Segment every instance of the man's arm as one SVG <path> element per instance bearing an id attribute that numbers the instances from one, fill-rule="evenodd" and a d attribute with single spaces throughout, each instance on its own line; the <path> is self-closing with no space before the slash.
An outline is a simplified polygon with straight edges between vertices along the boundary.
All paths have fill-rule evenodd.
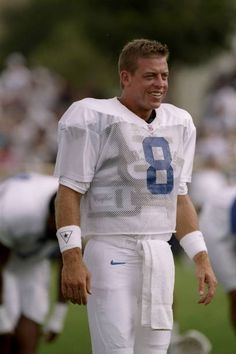
<path id="1" fill-rule="evenodd" d="M 87 295 L 90 294 L 90 275 L 83 261 L 81 248 L 75 247 L 62 252 L 63 265 L 62 272 L 62 293 L 65 299 L 69 300 L 74 303 L 86 305 L 87 301 Z M 55 208 L 56 206 L 56 224 L 57 230 L 64 226 L 75 225 L 80 225 L 80 204 L 81 194 L 67 187 L 60 185 L 57 194 Z"/>
<path id="2" fill-rule="evenodd" d="M 63 330 L 66 317 L 68 310 L 68 304 L 66 300 L 64 298 L 62 294 L 61 278 L 62 268 L 62 260 L 61 256 L 60 256 L 56 258 L 57 266 L 57 273 L 58 277 L 57 286 L 57 299 L 53 307 L 53 310 L 48 319 L 47 322 L 43 328 L 43 330 L 44 338 L 49 342 L 53 341 L 62 331 Z"/>
<path id="3" fill-rule="evenodd" d="M 9 316 L 6 308 L 3 302 L 3 285 L 4 287 L 3 280 L 3 272 L 11 254 L 11 250 L 7 247 L 1 243 L 0 244 L 0 337 L 10 333 L 12 330 L 12 325 L 10 319 L 9 321 Z"/>
<path id="4" fill-rule="evenodd" d="M 199 303 L 202 303 L 206 305 L 210 303 L 215 293 L 216 289 L 217 281 L 211 266 L 210 261 L 208 255 L 206 251 L 200 251 L 193 257 L 196 267 L 196 276 L 198 280 L 199 286 L 199 290 L 200 298 Z M 176 234 L 176 238 L 180 241 L 187 235 L 195 231 L 199 230 L 198 219 L 196 211 L 190 198 L 188 195 L 179 195 L 177 201 L 177 211 Z"/>
<path id="5" fill-rule="evenodd" d="M 9 248 L 5 246 L 0 242 L 0 307 L 3 303 L 3 271 L 8 261 L 11 252 Z"/>

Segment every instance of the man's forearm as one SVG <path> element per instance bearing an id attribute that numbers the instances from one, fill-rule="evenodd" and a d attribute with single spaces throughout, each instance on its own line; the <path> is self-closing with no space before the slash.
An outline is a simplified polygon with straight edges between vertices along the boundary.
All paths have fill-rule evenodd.
<path id="1" fill-rule="evenodd" d="M 60 185 L 58 191 L 55 204 L 56 215 L 56 219 L 57 235 L 60 249 L 62 253 L 70 249 L 77 248 L 82 248 L 81 238 L 80 221 L 80 204 L 81 194 L 67 187 Z"/>
<path id="2" fill-rule="evenodd" d="M 10 256 L 11 251 L 10 250 L 9 248 L 5 246 L 1 243 L 0 244 L 0 305 L 2 304 L 3 298 L 2 300 L 3 288 L 3 272 L 6 265 Z"/>
<path id="3" fill-rule="evenodd" d="M 193 204 L 189 196 L 187 195 L 178 196 L 177 210 L 176 231 L 176 237 L 179 241 L 185 252 L 189 257 L 190 259 L 194 259 L 197 254 L 202 252 L 206 253 L 207 250 L 203 235 L 199 229 L 198 220 L 197 214 Z"/>
<path id="4" fill-rule="evenodd" d="M 62 185 L 60 185 L 57 194 L 55 203 L 56 217 L 56 225 L 57 229 L 64 226 L 71 225 L 80 225 L 80 204 L 81 194 L 69 188 Z"/>
<path id="5" fill-rule="evenodd" d="M 182 196 L 178 196 L 177 207 L 176 231 L 176 238 L 179 240 L 187 234 L 197 230 L 199 230 L 198 219 L 196 211 L 191 200 L 188 195 L 184 195 Z"/>

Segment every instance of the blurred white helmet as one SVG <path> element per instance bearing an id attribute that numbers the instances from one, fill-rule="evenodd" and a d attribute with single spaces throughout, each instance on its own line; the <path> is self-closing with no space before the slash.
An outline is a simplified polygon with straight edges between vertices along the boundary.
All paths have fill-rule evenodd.
<path id="1" fill-rule="evenodd" d="M 208 338 L 202 333 L 196 330 L 190 330 L 185 333 L 177 338 L 172 342 L 168 351 L 168 354 L 210 354 L 212 347 L 212 346 Z"/>

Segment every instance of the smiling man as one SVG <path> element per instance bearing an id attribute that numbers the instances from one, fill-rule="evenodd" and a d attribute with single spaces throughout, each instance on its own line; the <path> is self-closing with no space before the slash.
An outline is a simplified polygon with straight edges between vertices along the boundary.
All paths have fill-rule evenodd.
<path id="1" fill-rule="evenodd" d="M 87 98 L 74 103 L 63 116 L 59 124 L 59 146 L 55 172 L 60 182 L 56 204 L 57 236 L 63 257 L 62 286 L 64 297 L 77 304 L 88 304 L 88 312 L 93 354 L 166 354 L 169 345 L 173 321 L 172 310 L 174 279 L 174 267 L 173 256 L 168 242 L 174 232 L 187 254 L 195 261 L 199 295 L 199 303 L 206 304 L 210 303 L 215 293 L 216 280 L 209 261 L 203 236 L 199 229 L 195 210 L 188 195 L 187 183 L 191 181 L 191 176 L 195 146 L 195 128 L 189 113 L 172 105 L 162 103 L 168 89 L 168 47 L 154 40 L 138 39 L 126 44 L 121 52 L 119 60 L 119 72 L 122 91 L 120 97 L 102 100 Z M 81 235 L 87 242 L 82 256 Z"/>

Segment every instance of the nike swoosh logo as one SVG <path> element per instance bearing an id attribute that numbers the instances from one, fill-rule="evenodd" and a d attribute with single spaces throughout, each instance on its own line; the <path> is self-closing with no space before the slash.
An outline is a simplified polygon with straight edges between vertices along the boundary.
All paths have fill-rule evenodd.
<path id="1" fill-rule="evenodd" d="M 119 265 L 126 264 L 126 262 L 117 262 L 113 260 L 111 260 L 110 264 L 113 265 Z"/>

